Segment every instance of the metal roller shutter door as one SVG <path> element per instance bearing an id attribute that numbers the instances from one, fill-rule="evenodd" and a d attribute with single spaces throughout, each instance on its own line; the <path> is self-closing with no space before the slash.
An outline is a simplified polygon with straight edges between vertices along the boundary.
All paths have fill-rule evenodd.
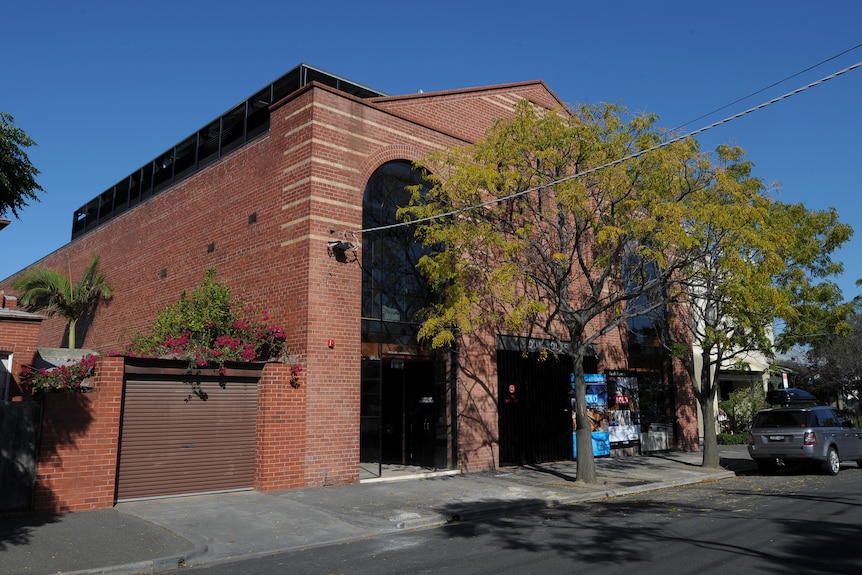
<path id="1" fill-rule="evenodd" d="M 223 388 L 216 382 L 202 382 L 202 389 L 207 395 L 206 401 L 194 396 L 188 399 L 190 388 L 188 384 L 180 381 L 146 381 L 126 380 L 117 487 L 117 501 L 252 488 L 254 479 L 257 384 L 230 382 Z"/>

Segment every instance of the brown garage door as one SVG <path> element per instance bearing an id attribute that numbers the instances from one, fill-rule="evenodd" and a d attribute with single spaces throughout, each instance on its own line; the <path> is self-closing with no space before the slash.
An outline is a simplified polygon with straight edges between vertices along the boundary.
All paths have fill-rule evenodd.
<path id="1" fill-rule="evenodd" d="M 117 501 L 124 501 L 145 498 L 252 488 L 254 479 L 257 384 L 232 380 L 223 386 L 216 381 L 205 381 L 200 384 L 207 400 L 190 396 L 190 384 L 175 380 L 139 380 L 126 378 L 117 486 Z"/>

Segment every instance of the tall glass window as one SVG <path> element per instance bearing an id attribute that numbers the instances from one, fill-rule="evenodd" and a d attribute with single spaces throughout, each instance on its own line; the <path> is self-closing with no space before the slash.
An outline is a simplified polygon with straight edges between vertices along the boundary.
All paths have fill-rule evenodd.
<path id="1" fill-rule="evenodd" d="M 405 161 L 392 161 L 383 165 L 374 172 L 367 185 L 363 201 L 363 230 L 370 230 L 363 233 L 363 296 L 362 301 L 363 341 L 404 344 L 415 343 L 417 313 L 426 303 L 428 296 L 428 285 L 415 266 L 426 250 L 415 237 L 413 226 L 402 226 L 373 231 L 377 228 L 397 223 L 396 213 L 398 208 L 408 205 L 410 197 L 407 187 L 423 183 L 421 172 Z"/>

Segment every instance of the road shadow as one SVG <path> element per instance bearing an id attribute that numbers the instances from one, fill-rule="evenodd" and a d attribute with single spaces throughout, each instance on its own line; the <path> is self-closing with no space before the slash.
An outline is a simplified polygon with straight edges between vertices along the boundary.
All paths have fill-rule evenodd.
<path id="1" fill-rule="evenodd" d="M 862 573 L 862 558 L 850 542 L 862 538 L 862 525 L 844 520 L 819 517 L 788 517 L 777 507 L 769 511 L 769 519 L 775 530 L 774 544 L 761 548 L 753 548 L 744 536 L 746 518 L 740 516 L 738 509 L 729 509 L 721 497 L 703 497 L 675 498 L 673 489 L 654 493 L 614 498 L 548 509 L 542 500 L 523 501 L 508 515 L 487 516 L 458 522 L 459 506 L 451 506 L 445 509 L 457 519 L 445 529 L 445 536 L 479 542 L 484 537 L 490 538 L 501 551 L 542 555 L 553 554 L 576 569 L 581 566 L 599 570 L 604 566 L 617 570 L 626 563 L 635 566 L 666 560 L 666 549 L 671 547 L 696 557 L 708 557 L 713 564 L 745 560 L 755 572 L 788 574 L 821 572 L 824 568 L 823 558 L 828 558 L 828 571 L 834 573 Z M 708 517 L 708 523 L 717 524 L 715 533 L 736 532 L 739 536 L 717 537 L 698 520 Z M 486 502 L 488 506 L 505 507 L 507 501 Z M 747 496 L 760 497 L 761 493 L 753 491 Z"/>
<path id="2" fill-rule="evenodd" d="M 51 525 L 60 521 L 62 514 L 38 510 L 55 510 L 59 508 L 56 495 L 47 482 L 36 480 L 36 472 L 39 465 L 51 469 L 62 469 L 64 453 L 77 445 L 87 434 L 94 420 L 91 394 L 79 393 L 48 393 L 38 396 L 35 401 L 22 403 L 41 403 L 41 408 L 36 435 L 37 447 L 35 452 L 37 457 L 31 472 L 17 474 L 13 479 L 17 482 L 27 482 L 21 489 L 26 488 L 27 496 L 0 513 L 0 551 L 6 551 L 13 547 L 30 545 L 39 527 Z"/>
<path id="3" fill-rule="evenodd" d="M 60 514 L 39 514 L 32 512 L 19 512 L 0 512 L 0 552 L 6 551 L 13 547 L 30 545 L 35 531 L 41 527 L 58 522 L 60 518 Z"/>

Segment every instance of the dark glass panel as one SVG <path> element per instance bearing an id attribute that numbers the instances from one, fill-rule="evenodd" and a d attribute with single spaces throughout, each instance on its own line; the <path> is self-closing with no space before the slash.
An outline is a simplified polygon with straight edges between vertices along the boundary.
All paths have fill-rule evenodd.
<path id="1" fill-rule="evenodd" d="M 129 206 L 129 178 L 126 178 L 115 185 L 114 212 L 115 216 L 125 211 Z"/>
<path id="2" fill-rule="evenodd" d="M 141 199 L 141 172 L 139 169 L 138 171 L 129 176 L 129 207 L 137 205 Z"/>
<path id="3" fill-rule="evenodd" d="M 85 207 L 86 213 L 85 217 L 86 221 L 86 226 L 85 230 L 89 231 L 98 225 L 99 198 L 96 198 L 87 203 L 86 208 Z"/>
<path id="4" fill-rule="evenodd" d="M 113 187 L 102 193 L 99 198 L 98 217 L 98 223 L 101 224 L 112 218 L 113 214 L 114 196 L 114 189 Z"/>
<path id="5" fill-rule="evenodd" d="M 265 132 L 269 129 L 270 115 L 269 110 L 269 106 L 272 102 L 272 87 L 268 87 L 252 97 L 248 102 L 247 141 L 252 139 Z"/>
<path id="6" fill-rule="evenodd" d="M 72 239 L 76 238 L 83 233 L 86 229 L 86 207 L 82 207 L 75 211 L 73 216 L 72 233 Z"/>
<path id="7" fill-rule="evenodd" d="M 298 67 L 276 81 L 273 85 L 273 102 L 276 102 L 297 90 L 301 85 L 301 67 Z"/>
<path id="8" fill-rule="evenodd" d="M 159 156 L 153 163 L 153 193 L 155 194 L 161 191 L 170 185 L 173 180 L 174 156 L 174 151 L 173 149 Z"/>
<path id="9" fill-rule="evenodd" d="M 428 286 L 416 267 L 419 258 L 428 251 L 415 238 L 411 227 L 405 226 L 363 233 L 363 278 L 362 317 L 378 321 L 363 323 L 364 341 L 403 341 L 415 338 L 414 324 L 417 320 L 417 314 L 429 299 Z M 367 184 L 363 201 L 363 229 L 368 230 L 397 222 L 396 211 L 409 203 L 410 194 L 405 187 L 422 183 L 421 174 L 407 161 L 395 161 L 383 165 L 374 173 Z"/>
<path id="10" fill-rule="evenodd" d="M 245 129 L 245 110 L 246 106 L 244 102 L 226 114 L 222 117 L 221 134 L 221 146 L 220 155 L 223 156 L 237 148 L 244 143 Z"/>
<path id="11" fill-rule="evenodd" d="M 199 168 L 216 160 L 219 156 L 219 144 L 220 120 L 215 120 L 199 132 L 198 148 L 198 166 Z"/>
<path id="12" fill-rule="evenodd" d="M 140 172 L 141 178 L 141 192 L 140 196 L 141 200 L 149 198 L 152 194 L 153 170 L 153 163 L 143 166 Z"/>
<path id="13" fill-rule="evenodd" d="M 194 172 L 196 165 L 196 155 L 197 151 L 198 133 L 186 139 L 176 147 L 174 165 L 174 182 L 178 181 Z"/>

